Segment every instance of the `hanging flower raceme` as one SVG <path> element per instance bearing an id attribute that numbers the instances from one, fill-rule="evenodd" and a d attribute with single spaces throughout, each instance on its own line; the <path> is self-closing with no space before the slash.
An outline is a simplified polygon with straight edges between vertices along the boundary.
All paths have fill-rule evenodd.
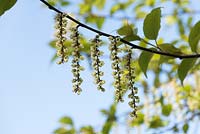
<path id="1" fill-rule="evenodd" d="M 67 31 L 66 29 L 67 25 L 67 14 L 63 13 L 58 13 L 56 17 L 55 18 L 56 23 L 55 24 L 56 34 L 55 32 L 56 39 L 57 55 L 57 56 L 61 58 L 61 60 L 57 62 L 57 64 L 61 64 L 68 61 L 68 57 L 66 53 L 67 53 L 68 49 L 64 46 L 64 43 L 66 39 L 66 36 L 65 38 Z"/>
<path id="2" fill-rule="evenodd" d="M 79 36 L 78 29 L 79 26 L 71 28 L 71 34 L 70 38 L 72 39 L 72 47 L 73 51 L 72 54 L 73 58 L 72 63 L 72 72 L 74 77 L 72 81 L 73 85 L 73 91 L 78 94 L 80 94 L 82 90 L 80 86 L 83 81 L 83 80 L 80 76 L 80 71 L 82 71 L 85 69 L 80 65 L 80 61 L 83 60 L 84 60 L 84 58 L 80 53 L 80 49 L 84 47 L 82 46 L 84 45 L 80 44 L 79 40 Z"/>
<path id="3" fill-rule="evenodd" d="M 120 58 L 118 56 L 118 52 L 121 50 L 117 48 L 119 47 L 117 46 L 120 40 L 120 38 L 118 37 L 114 37 L 110 36 L 109 39 L 110 40 L 110 44 L 109 48 L 111 52 L 111 56 L 110 56 L 112 61 L 112 65 L 113 73 L 114 81 L 115 93 L 115 97 L 117 102 L 121 101 L 122 102 L 124 101 L 122 97 L 123 97 L 124 91 L 123 91 L 121 78 L 122 74 L 120 67 Z"/>
<path id="4" fill-rule="evenodd" d="M 99 50 L 99 47 L 102 46 L 102 42 L 99 37 L 99 35 L 95 35 L 97 36 L 91 41 L 92 43 L 91 50 L 91 54 L 92 64 L 94 71 L 92 75 L 94 76 L 95 81 L 94 81 L 96 85 L 97 83 L 97 89 L 101 91 L 105 91 L 105 88 L 101 85 L 105 84 L 105 81 L 100 78 L 104 75 L 104 72 L 100 70 L 100 66 L 101 68 L 104 64 L 104 62 L 100 60 L 100 56 L 104 55 L 103 54 L 103 52 Z"/>
<path id="5" fill-rule="evenodd" d="M 137 89 L 134 85 L 135 81 L 135 77 L 134 72 L 135 68 L 131 65 L 133 65 L 132 62 L 132 50 L 129 46 L 125 46 L 125 50 L 127 54 L 125 57 L 126 64 L 125 67 L 125 71 L 129 72 L 124 74 L 126 74 L 127 81 L 128 79 L 127 87 L 130 91 L 130 95 L 129 93 L 128 98 L 129 98 L 132 100 L 128 103 L 129 105 L 133 110 L 130 114 L 131 117 L 136 117 L 137 115 L 137 107 L 136 103 L 139 103 L 139 97 L 135 95 L 138 93 L 138 87 Z"/>

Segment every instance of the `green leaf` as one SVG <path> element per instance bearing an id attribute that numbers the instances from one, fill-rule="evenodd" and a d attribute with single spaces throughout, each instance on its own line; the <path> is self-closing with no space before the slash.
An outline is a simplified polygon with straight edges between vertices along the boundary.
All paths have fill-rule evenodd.
<path id="1" fill-rule="evenodd" d="M 18 0 L 0 0 L 0 17 L 3 13 L 4 15 L 4 12 L 8 10 L 12 7 L 14 6 L 17 1 Z"/>
<path id="2" fill-rule="evenodd" d="M 71 118 L 67 116 L 63 117 L 59 120 L 60 123 L 73 126 L 73 122 Z"/>
<path id="3" fill-rule="evenodd" d="M 91 11 L 91 5 L 82 3 L 78 6 L 80 7 L 79 12 L 80 14 L 84 14 L 92 12 Z"/>
<path id="4" fill-rule="evenodd" d="M 119 9 L 120 11 L 121 6 L 120 8 L 120 4 L 117 4 L 115 5 L 111 8 L 110 13 L 111 15 L 118 11 Z"/>
<path id="5" fill-rule="evenodd" d="M 50 5 L 54 6 L 60 1 L 58 0 L 47 0 L 47 1 Z"/>
<path id="6" fill-rule="evenodd" d="M 114 119 L 112 120 L 115 120 L 116 108 L 116 104 L 115 103 L 111 105 L 109 110 L 110 112 L 110 117 Z"/>
<path id="7" fill-rule="evenodd" d="M 80 130 L 81 134 L 95 134 L 94 130 L 92 126 L 84 126 L 83 128 L 82 126 Z"/>
<path id="8" fill-rule="evenodd" d="M 185 33 L 184 25 L 182 19 L 178 19 L 178 23 L 179 33 L 180 35 L 184 35 Z"/>
<path id="9" fill-rule="evenodd" d="M 159 47 L 163 52 L 172 53 L 172 54 L 176 54 L 180 55 L 183 54 L 180 49 L 179 49 L 175 47 L 171 44 L 167 43 L 162 43 L 164 44 L 160 44 Z"/>
<path id="10" fill-rule="evenodd" d="M 52 57 L 50 62 L 52 63 L 58 58 L 57 54 L 54 54 L 53 57 Z"/>
<path id="11" fill-rule="evenodd" d="M 94 3 L 98 9 L 103 9 L 105 5 L 106 1 L 107 0 L 95 0 Z"/>
<path id="12" fill-rule="evenodd" d="M 71 3 L 70 2 L 63 0 L 61 0 L 60 3 L 62 6 L 67 6 Z"/>
<path id="13" fill-rule="evenodd" d="M 161 116 L 153 116 L 150 122 L 150 123 L 149 127 L 152 128 L 157 128 L 165 126 L 164 122 L 163 121 L 160 117 Z"/>
<path id="14" fill-rule="evenodd" d="M 193 18 L 194 17 L 190 16 L 187 21 L 187 26 L 191 28 L 192 23 L 193 19 Z"/>
<path id="15" fill-rule="evenodd" d="M 49 45 L 50 47 L 55 49 L 56 47 L 56 40 L 51 40 L 53 41 L 49 42 Z"/>
<path id="16" fill-rule="evenodd" d="M 94 15 L 90 16 L 88 16 L 85 18 L 87 23 L 90 22 L 88 23 L 97 24 L 95 25 L 99 28 L 97 29 L 101 29 L 105 20 L 105 18 L 103 17 L 98 16 Z"/>
<path id="17" fill-rule="evenodd" d="M 188 131 L 189 126 L 186 122 L 183 126 L 183 128 L 182 128 L 185 133 Z"/>
<path id="18" fill-rule="evenodd" d="M 67 134 L 68 131 L 64 128 L 59 128 L 55 130 L 54 133 L 55 134 Z"/>
<path id="19" fill-rule="evenodd" d="M 103 108 L 100 112 L 104 115 L 108 116 L 109 115 L 109 111 L 108 111 L 104 109 Z"/>
<path id="20" fill-rule="evenodd" d="M 172 110 L 172 105 L 170 104 L 165 104 L 167 105 L 163 105 L 162 108 L 162 114 L 166 116 L 169 116 Z"/>
<path id="21" fill-rule="evenodd" d="M 156 40 L 158 35 L 158 33 L 160 29 L 161 14 L 161 10 L 160 7 L 158 8 L 156 8 L 151 11 L 146 17 L 144 21 L 143 28 L 144 33 L 145 37 L 147 37 L 149 39 Z"/>
<path id="22" fill-rule="evenodd" d="M 154 54 L 149 52 L 143 51 L 140 56 L 138 61 L 139 65 L 145 76 L 147 79 L 147 74 L 146 73 L 148 66 L 149 63 L 153 55 Z"/>
<path id="23" fill-rule="evenodd" d="M 135 118 L 131 121 L 130 126 L 134 127 L 132 126 L 138 126 L 144 123 L 144 114 L 142 113 L 137 113 L 137 118 Z"/>
<path id="24" fill-rule="evenodd" d="M 113 123 L 114 122 L 109 121 L 107 122 L 103 125 L 102 134 L 109 134 L 111 130 Z"/>
<path id="25" fill-rule="evenodd" d="M 133 29 L 133 25 L 126 25 L 122 26 L 119 30 L 118 28 L 117 32 L 120 36 L 121 35 L 132 35 L 134 33 Z"/>
<path id="26" fill-rule="evenodd" d="M 189 36 L 189 44 L 191 48 L 191 49 L 193 52 L 197 52 L 197 49 L 198 43 L 200 39 L 200 21 L 198 21 L 191 30 Z"/>
<path id="27" fill-rule="evenodd" d="M 138 40 L 138 41 L 142 39 L 137 35 L 133 34 L 134 35 L 128 35 L 122 38 L 125 40 L 128 41 L 134 41 Z"/>
<path id="28" fill-rule="evenodd" d="M 195 58 L 188 58 L 190 59 L 186 59 L 182 60 L 182 61 L 178 68 L 178 76 L 181 81 L 181 82 L 183 86 L 183 82 L 188 72 L 194 65 L 197 59 Z"/>
<path id="29" fill-rule="evenodd" d="M 68 129 L 67 129 L 63 127 L 61 128 L 59 128 L 54 131 L 54 134 L 76 134 L 76 130 L 74 128 Z"/>
<path id="30" fill-rule="evenodd" d="M 124 36 L 123 39 L 127 41 L 131 41 L 140 40 L 142 39 L 137 35 L 137 28 L 133 29 L 134 26 L 132 25 L 125 25 L 123 26 L 117 30 L 117 33 L 122 36 Z"/>
<path id="31" fill-rule="evenodd" d="M 101 29 L 104 23 L 105 19 L 104 17 L 97 17 L 96 20 L 96 24 L 98 29 Z"/>
<path id="32" fill-rule="evenodd" d="M 116 120 L 116 115 L 115 117 L 116 112 L 116 108 L 117 104 L 115 103 L 111 105 L 109 109 L 109 111 L 103 110 L 105 111 L 101 111 L 107 116 L 107 118 L 102 128 L 102 134 L 109 134 L 111 130 L 113 125 L 114 125 L 114 123 Z"/>

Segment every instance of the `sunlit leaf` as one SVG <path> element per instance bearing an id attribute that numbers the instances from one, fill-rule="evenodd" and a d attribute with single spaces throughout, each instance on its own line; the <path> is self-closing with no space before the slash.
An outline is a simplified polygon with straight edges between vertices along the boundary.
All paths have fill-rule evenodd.
<path id="1" fill-rule="evenodd" d="M 138 62 L 141 69 L 146 77 L 147 77 L 147 76 L 146 72 L 150 61 L 153 55 L 153 53 L 149 52 L 143 51 L 140 56 Z"/>
<path id="2" fill-rule="evenodd" d="M 131 25 L 125 25 L 123 26 L 117 30 L 117 33 L 120 35 L 132 35 L 134 33 L 133 28 L 133 26 Z"/>
<path id="3" fill-rule="evenodd" d="M 121 6 L 120 8 L 120 4 L 117 4 L 113 6 L 110 11 L 110 14 L 113 14 L 119 10 L 120 10 Z"/>
<path id="4" fill-rule="evenodd" d="M 188 123 L 186 123 L 182 126 L 184 127 L 182 128 L 185 133 L 187 132 L 189 127 Z"/>
<path id="5" fill-rule="evenodd" d="M 104 115 L 107 115 L 105 116 L 109 115 L 109 111 L 108 111 L 104 109 L 103 108 L 100 112 Z"/>
<path id="6" fill-rule="evenodd" d="M 70 2 L 65 0 L 61 0 L 60 3 L 62 6 L 67 6 L 71 3 Z"/>
<path id="7" fill-rule="evenodd" d="M 111 105 L 109 109 L 109 111 L 104 110 L 103 113 L 106 113 L 104 114 L 108 117 L 107 118 L 102 128 L 102 133 L 105 134 L 110 134 L 111 129 L 114 124 L 114 123 L 116 120 L 116 114 L 115 116 L 116 112 L 116 103 L 115 103 Z"/>
<path id="8" fill-rule="evenodd" d="M 73 128 L 69 129 L 62 127 L 63 128 L 59 128 L 54 131 L 54 134 L 76 134 L 76 130 Z"/>
<path id="9" fill-rule="evenodd" d="M 154 0 L 146 0 L 145 4 L 146 2 L 146 5 L 150 6 L 154 6 L 156 1 Z"/>
<path id="10" fill-rule="evenodd" d="M 58 58 L 57 54 L 54 54 L 52 58 L 51 59 L 51 63 L 52 63 Z"/>
<path id="11" fill-rule="evenodd" d="M 3 13 L 4 15 L 4 12 L 8 10 L 14 6 L 17 1 L 18 0 L 0 0 L 0 17 Z"/>
<path id="12" fill-rule="evenodd" d="M 190 16 L 187 21 L 187 26 L 190 27 L 191 27 L 193 21 L 193 17 Z"/>
<path id="13" fill-rule="evenodd" d="M 106 1 L 107 0 L 95 0 L 94 3 L 98 9 L 103 9 L 105 5 Z"/>
<path id="14" fill-rule="evenodd" d="M 79 6 L 80 8 L 79 13 L 82 14 L 88 13 L 91 12 L 91 6 L 88 4 L 81 3 Z"/>
<path id="15" fill-rule="evenodd" d="M 116 109 L 116 104 L 112 104 L 114 105 L 111 105 L 110 110 L 110 116 L 114 117 L 115 119 Z"/>
<path id="16" fill-rule="evenodd" d="M 67 116 L 63 117 L 59 120 L 60 123 L 73 126 L 73 122 L 71 118 Z"/>
<path id="17" fill-rule="evenodd" d="M 181 19 L 178 19 L 178 23 L 179 33 L 180 35 L 184 35 L 185 34 L 185 30 L 183 22 Z"/>
<path id="18" fill-rule="evenodd" d="M 105 20 L 105 18 L 103 17 L 101 17 L 93 15 L 91 16 L 87 16 L 86 19 L 87 24 L 88 22 L 94 24 L 99 28 L 97 29 L 101 29 Z"/>
<path id="19" fill-rule="evenodd" d="M 191 30 L 189 36 L 189 44 L 191 48 L 191 49 L 193 52 L 197 52 L 197 48 L 200 38 L 200 21 L 198 21 Z"/>
<path id="20" fill-rule="evenodd" d="M 160 7 L 158 8 L 156 8 L 151 11 L 146 17 L 144 21 L 143 28 L 144 33 L 145 37 L 147 37 L 149 39 L 156 40 L 158 35 L 158 33 L 160 29 L 161 14 L 161 10 Z"/>
<path id="21" fill-rule="evenodd" d="M 183 86 L 183 82 L 188 72 L 194 65 L 197 59 L 195 58 L 188 58 L 190 59 L 186 59 L 182 60 L 182 61 L 178 68 L 178 76 L 181 81 L 181 82 Z"/>
<path id="22" fill-rule="evenodd" d="M 154 86 L 157 88 L 161 85 L 160 80 L 160 78 L 159 73 L 155 73 Z"/>
<path id="23" fill-rule="evenodd" d="M 110 122 L 106 122 L 103 127 L 102 132 L 102 134 L 110 134 L 111 129 L 113 124 L 113 122 L 112 122 L 108 121 Z"/>
<path id="24" fill-rule="evenodd" d="M 84 126 L 83 128 L 82 126 L 80 130 L 81 134 L 95 134 L 94 130 L 92 126 Z"/>
<path id="25" fill-rule="evenodd" d="M 169 15 L 170 16 L 166 16 L 165 19 L 166 23 L 169 25 L 173 25 L 177 20 L 177 16 Z"/>
<path id="26" fill-rule="evenodd" d="M 144 114 L 142 113 L 137 113 L 137 118 L 135 118 L 131 121 L 130 126 L 138 126 L 142 124 L 143 122 L 144 124 Z"/>
<path id="27" fill-rule="evenodd" d="M 96 24 L 99 30 L 100 29 L 101 29 L 104 23 L 105 19 L 104 17 L 99 17 L 97 18 L 96 19 Z"/>
<path id="28" fill-rule="evenodd" d="M 166 116 L 169 116 L 172 110 L 172 105 L 170 104 L 165 104 L 167 105 L 163 105 L 162 108 L 162 114 Z"/>
<path id="29" fill-rule="evenodd" d="M 67 134 L 68 131 L 64 128 L 58 128 L 60 129 L 56 129 L 54 132 L 54 134 Z"/>
<path id="30" fill-rule="evenodd" d="M 134 26 L 132 25 L 125 25 L 123 26 L 117 30 L 117 33 L 122 36 L 124 36 L 123 39 L 127 41 L 131 41 L 140 40 L 141 39 L 137 34 L 137 28 L 133 29 Z"/>
<path id="31" fill-rule="evenodd" d="M 48 0 L 48 3 L 53 6 L 54 6 L 60 1 L 58 0 Z"/>
<path id="32" fill-rule="evenodd" d="M 165 126 L 165 124 L 161 118 L 159 117 L 161 116 L 153 116 L 150 122 L 149 127 L 152 128 L 157 128 Z"/>

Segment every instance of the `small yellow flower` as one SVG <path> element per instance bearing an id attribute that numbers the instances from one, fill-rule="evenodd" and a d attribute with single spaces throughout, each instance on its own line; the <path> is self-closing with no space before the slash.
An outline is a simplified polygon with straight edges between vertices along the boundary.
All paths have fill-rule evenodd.
<path id="1" fill-rule="evenodd" d="M 128 54 L 125 57 L 126 64 L 125 65 L 124 75 L 126 75 L 127 80 L 128 78 L 127 88 L 131 91 L 129 95 L 128 94 L 128 98 L 130 98 L 131 99 L 129 103 L 128 103 L 129 105 L 133 110 L 130 114 L 131 117 L 137 117 L 137 107 L 136 103 L 139 103 L 139 97 L 135 95 L 138 93 L 138 87 L 137 89 L 134 85 L 135 82 L 134 69 L 131 64 L 132 64 L 132 50 L 129 46 L 125 46 L 125 47 L 124 51 Z"/>
<path id="2" fill-rule="evenodd" d="M 114 37 L 110 36 L 109 38 L 110 42 L 110 44 L 109 48 L 111 52 L 110 59 L 111 57 L 112 62 L 111 67 L 112 65 L 113 73 L 112 72 L 114 79 L 115 95 L 116 101 L 119 102 L 119 101 L 122 102 L 124 101 L 122 97 L 123 97 L 124 91 L 123 87 L 122 89 L 122 85 L 121 76 L 122 74 L 120 66 L 120 58 L 118 56 L 119 49 L 118 46 L 117 46 L 120 40 L 120 38 L 118 37 Z"/>
<path id="3" fill-rule="evenodd" d="M 71 29 L 71 33 L 70 37 L 72 41 L 72 46 L 73 50 L 72 54 L 73 58 L 72 63 L 72 72 L 74 77 L 72 81 L 73 85 L 73 91 L 79 95 L 80 94 L 82 90 L 80 86 L 82 84 L 83 80 L 80 76 L 80 72 L 84 70 L 84 66 L 83 68 L 80 64 L 81 59 L 82 60 L 84 60 L 84 58 L 80 53 L 80 49 L 83 47 L 81 43 L 80 45 L 79 39 L 78 26 L 76 27 L 72 27 Z"/>
<path id="4" fill-rule="evenodd" d="M 66 47 L 65 48 L 64 43 L 66 39 L 66 37 L 65 37 L 67 32 L 66 28 L 67 24 L 67 19 L 66 14 L 62 13 L 58 13 L 55 19 L 56 23 L 55 21 L 55 27 L 56 31 L 55 35 L 56 39 L 57 55 L 57 56 L 61 58 L 61 60 L 57 62 L 57 64 L 61 64 L 68 61 L 68 56 L 66 54 L 67 50 L 68 51 Z"/>
<path id="5" fill-rule="evenodd" d="M 93 75 L 95 80 L 94 81 L 96 85 L 97 83 L 97 89 L 101 91 L 105 91 L 105 88 L 103 88 L 103 84 L 105 84 L 105 81 L 100 79 L 102 78 L 101 77 L 105 74 L 101 71 L 100 70 L 100 66 L 101 68 L 104 64 L 104 62 L 100 60 L 100 56 L 104 55 L 103 54 L 103 52 L 99 50 L 99 48 L 102 44 L 102 42 L 99 37 L 101 36 L 97 35 L 96 36 L 91 42 L 92 42 L 92 45 L 90 49 L 91 49 L 91 54 L 92 64 L 94 71 L 92 74 Z"/>

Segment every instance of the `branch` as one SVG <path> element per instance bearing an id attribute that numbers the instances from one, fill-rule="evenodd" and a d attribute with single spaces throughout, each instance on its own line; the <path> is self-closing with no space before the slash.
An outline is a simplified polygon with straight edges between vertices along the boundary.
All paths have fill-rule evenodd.
<path id="1" fill-rule="evenodd" d="M 186 55 L 180 55 L 169 53 L 164 52 L 156 50 L 150 50 L 152 49 L 142 47 L 129 42 L 121 38 L 120 37 L 120 41 L 123 43 L 128 45 L 132 47 L 132 49 L 137 49 L 152 53 L 166 56 L 182 59 L 191 58 L 199 58 L 200 56 L 200 54 Z M 68 15 L 67 14 L 67 18 L 74 22 L 80 26 L 84 28 L 94 32 L 97 33 L 102 36 L 109 37 L 111 36 L 115 38 L 116 36 L 100 31 L 91 27 L 80 22 L 72 17 Z M 62 13 L 65 13 L 57 9 L 44 0 L 39 0 L 43 3 L 48 6 L 48 8 L 58 13 L 64 14 Z"/>

